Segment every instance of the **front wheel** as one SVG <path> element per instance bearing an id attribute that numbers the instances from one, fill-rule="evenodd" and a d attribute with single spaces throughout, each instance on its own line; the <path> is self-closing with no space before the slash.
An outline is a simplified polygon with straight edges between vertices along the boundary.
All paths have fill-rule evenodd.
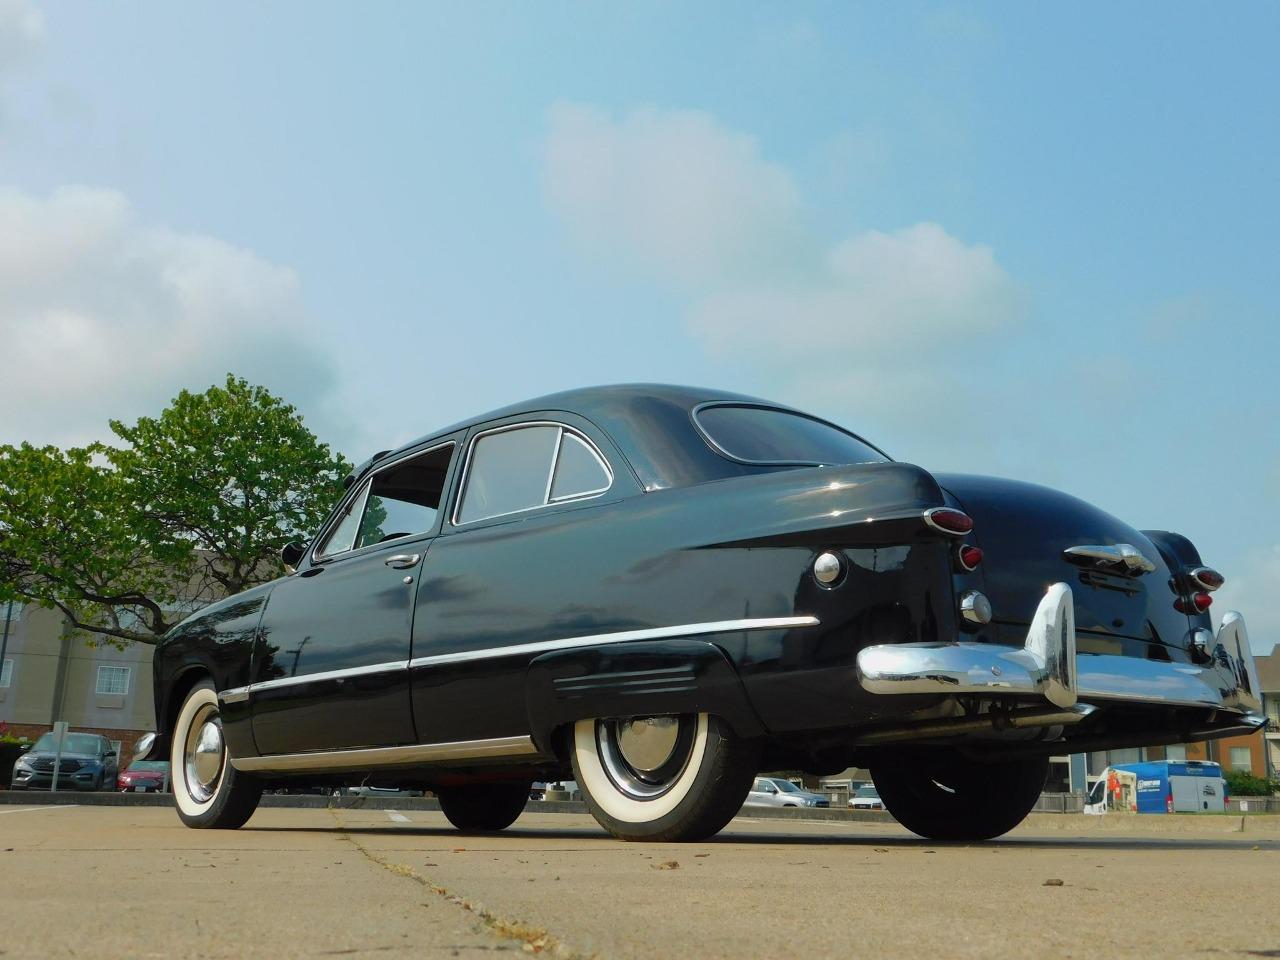
<path id="1" fill-rule="evenodd" d="M 702 713 L 677 716 L 581 720 L 573 728 L 571 761 L 575 777 L 590 812 L 607 831 L 622 840 L 687 841 L 706 839 L 720 831 L 743 805 L 757 771 L 759 752 L 754 743 L 741 739 L 722 719 Z"/>
<path id="2" fill-rule="evenodd" d="M 908 764 L 872 768 L 870 772 L 884 806 L 904 827 L 927 839 L 942 841 L 981 841 L 1000 836 L 1017 826 L 1034 807 L 1047 778 L 1049 758 L 1041 757 L 987 764 L 969 761 L 951 751 L 939 750 L 913 756 Z"/>
<path id="3" fill-rule="evenodd" d="M 462 831 L 489 832 L 505 829 L 518 818 L 528 801 L 531 781 L 513 783 L 480 784 L 443 788 L 436 790 L 442 812 L 452 825 Z"/>
<path id="4" fill-rule="evenodd" d="M 171 752 L 171 783 L 179 816 L 187 826 L 197 828 L 236 829 L 243 825 L 256 809 L 262 793 L 262 784 L 250 776 L 238 773 L 231 764 L 223 736 L 217 695 L 211 682 L 205 681 L 196 685 L 187 695 L 173 730 Z"/>

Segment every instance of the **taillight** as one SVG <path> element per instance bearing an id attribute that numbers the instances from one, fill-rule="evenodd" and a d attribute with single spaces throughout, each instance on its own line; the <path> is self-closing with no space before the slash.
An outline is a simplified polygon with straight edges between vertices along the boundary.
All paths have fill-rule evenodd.
<path id="1" fill-rule="evenodd" d="M 1173 813 L 1174 809 L 1172 793 L 1168 793 L 1166 797 L 1166 809 L 1167 813 Z"/>
<path id="2" fill-rule="evenodd" d="M 1222 574 L 1208 567 L 1197 567 L 1190 571 L 1189 577 L 1199 586 L 1205 590 L 1211 592 L 1216 590 L 1224 584 L 1225 578 Z"/>
<path id="3" fill-rule="evenodd" d="M 926 510 L 922 517 L 929 526 L 946 534 L 956 536 L 962 536 L 971 532 L 974 526 L 974 522 L 972 518 L 962 511 L 947 507 L 940 507 Z"/>
<path id="4" fill-rule="evenodd" d="M 963 569 L 970 572 L 974 570 L 981 564 L 983 557 L 983 552 L 981 548 L 969 544 L 965 544 L 960 547 L 957 556 L 959 562 Z"/>
<path id="5" fill-rule="evenodd" d="M 1190 597 L 1190 602 L 1185 598 L 1180 597 L 1174 601 L 1175 609 L 1185 614 L 1203 613 L 1209 609 L 1213 602 L 1213 598 L 1207 592 L 1197 592 Z"/>

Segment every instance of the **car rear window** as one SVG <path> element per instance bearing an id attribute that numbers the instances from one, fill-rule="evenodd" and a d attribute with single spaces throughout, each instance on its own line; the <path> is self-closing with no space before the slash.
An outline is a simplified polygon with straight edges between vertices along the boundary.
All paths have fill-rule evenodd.
<path id="1" fill-rule="evenodd" d="M 727 458 L 747 463 L 780 465 L 884 462 L 889 459 L 873 447 L 856 437 L 832 425 L 805 415 L 774 408 L 746 405 L 718 404 L 700 408 L 694 414 L 695 423 L 713 448 Z"/>

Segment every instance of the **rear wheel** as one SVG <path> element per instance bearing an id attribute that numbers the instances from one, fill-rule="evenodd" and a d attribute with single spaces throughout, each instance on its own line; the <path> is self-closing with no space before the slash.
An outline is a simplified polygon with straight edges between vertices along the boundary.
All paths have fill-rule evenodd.
<path id="1" fill-rule="evenodd" d="M 442 811 L 451 824 L 460 830 L 485 832 L 502 830 L 512 824 L 524 809 L 529 797 L 531 780 L 514 783 L 481 784 L 443 788 L 436 791 Z"/>
<path id="2" fill-rule="evenodd" d="M 237 772 L 231 764 L 223 736 L 217 696 L 211 682 L 203 681 L 195 686 L 186 697 L 173 730 L 170 761 L 172 788 L 179 816 L 187 826 L 198 828 L 234 829 L 243 825 L 256 809 L 262 793 L 262 784 L 250 776 Z"/>
<path id="3" fill-rule="evenodd" d="M 722 719 L 702 713 L 677 716 L 583 720 L 574 725 L 571 759 L 575 777 L 591 813 L 606 830 L 623 840 L 684 841 L 705 839 L 720 831 L 742 806 L 755 776 L 759 755 L 756 745 L 737 736 Z"/>
<path id="4" fill-rule="evenodd" d="M 980 841 L 1000 836 L 1017 826 L 1034 807 L 1047 778 L 1049 758 L 1033 758 L 987 764 L 969 761 L 952 751 L 939 750 L 912 756 L 918 762 L 897 766 L 871 768 L 872 777 L 885 807 L 901 824 L 922 837 L 942 841 Z"/>

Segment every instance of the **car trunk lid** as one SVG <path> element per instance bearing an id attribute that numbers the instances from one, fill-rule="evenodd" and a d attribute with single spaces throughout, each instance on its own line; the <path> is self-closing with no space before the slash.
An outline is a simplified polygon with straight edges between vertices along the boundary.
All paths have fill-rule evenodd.
<path id="1" fill-rule="evenodd" d="M 1047 587 L 1054 582 L 1066 582 L 1073 592 L 1079 648 L 1085 652 L 1122 652 L 1161 658 L 1161 650 L 1187 650 L 1192 623 L 1174 605 L 1178 597 L 1171 571 L 1156 546 L 1141 532 L 1082 500 L 1042 486 L 994 478 L 958 475 L 937 475 L 938 482 L 976 522 L 971 540 L 983 549 L 982 589 L 992 603 L 994 626 L 1024 630 Z"/>

